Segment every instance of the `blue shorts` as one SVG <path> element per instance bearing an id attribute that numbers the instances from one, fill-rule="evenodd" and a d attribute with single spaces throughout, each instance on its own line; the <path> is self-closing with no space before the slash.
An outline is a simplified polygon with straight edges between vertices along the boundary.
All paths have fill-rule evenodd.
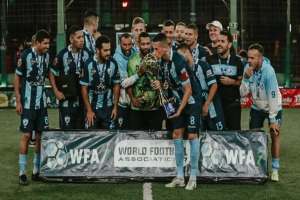
<path id="1" fill-rule="evenodd" d="M 60 107 L 59 110 L 59 120 L 60 128 L 63 129 L 84 129 L 84 125 L 85 121 L 84 116 L 84 108 L 82 107 Z"/>
<path id="2" fill-rule="evenodd" d="M 195 104 L 187 104 L 183 110 L 180 116 L 176 118 L 172 119 L 173 129 L 185 128 L 187 133 L 190 134 L 194 134 L 194 133 L 198 134 L 201 124 L 202 109 L 201 105 L 201 101 L 196 101 Z M 179 105 L 174 105 L 175 109 L 178 109 Z"/>
<path id="3" fill-rule="evenodd" d="M 85 123 L 85 128 L 88 129 L 102 129 L 113 130 L 117 127 L 115 127 L 115 122 L 111 120 L 111 115 L 113 107 L 114 106 L 109 106 L 111 107 L 106 107 L 95 109 L 93 109 L 93 111 L 96 116 L 96 117 L 94 120 L 94 124 L 93 124 L 89 126 Z M 86 116 L 87 112 L 86 108 L 85 110 L 85 115 L 83 116 Z"/>
<path id="4" fill-rule="evenodd" d="M 262 111 L 261 111 L 251 108 L 250 113 L 250 117 L 249 128 L 252 129 L 262 128 L 264 124 L 264 120 L 267 119 L 268 119 L 268 123 L 270 124 L 269 115 L 269 113 Z M 275 118 L 279 125 L 281 125 L 282 117 L 282 110 L 279 110 Z"/>
<path id="5" fill-rule="evenodd" d="M 37 133 L 42 133 L 45 129 L 49 129 L 49 124 L 48 117 L 47 108 L 41 108 L 41 109 L 34 110 L 36 109 L 23 109 L 23 113 L 20 117 L 20 131 L 23 133 L 30 133 L 33 131 L 35 131 Z"/>

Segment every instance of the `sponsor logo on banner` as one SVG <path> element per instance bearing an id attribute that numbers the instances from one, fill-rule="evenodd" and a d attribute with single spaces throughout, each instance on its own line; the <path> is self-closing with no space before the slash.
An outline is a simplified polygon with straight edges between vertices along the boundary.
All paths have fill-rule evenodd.
<path id="1" fill-rule="evenodd" d="M 67 150 L 63 142 L 57 139 L 50 139 L 47 143 L 45 150 L 45 153 L 47 157 L 47 167 L 49 167 L 51 169 L 60 169 L 66 167 L 66 166 L 68 163 L 68 157 Z"/>
<path id="2" fill-rule="evenodd" d="M 251 166 L 259 166 L 261 165 L 261 161 L 266 159 L 265 149 L 258 149 L 257 151 L 253 152 L 253 150 L 235 149 L 224 149 L 224 146 L 223 146 L 219 143 L 213 140 L 212 140 L 204 142 L 201 146 L 201 149 L 202 167 L 206 169 L 207 170 L 216 170 L 220 168 L 224 169 L 229 167 L 229 165 L 233 166 L 237 165 L 246 166 L 244 167 Z M 254 153 L 256 153 L 255 157 Z"/>
<path id="3" fill-rule="evenodd" d="M 175 152 L 173 142 L 172 140 L 123 140 L 116 145 L 114 152 L 114 166 L 117 167 L 165 167 L 163 168 L 172 167 L 176 167 L 175 156 Z M 190 145 L 188 141 L 184 141 L 184 150 L 185 158 L 184 167 L 190 163 Z"/>

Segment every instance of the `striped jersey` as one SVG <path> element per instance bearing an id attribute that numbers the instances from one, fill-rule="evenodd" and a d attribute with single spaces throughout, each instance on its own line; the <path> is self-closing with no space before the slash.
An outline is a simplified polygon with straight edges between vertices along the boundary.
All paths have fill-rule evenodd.
<path id="1" fill-rule="evenodd" d="M 78 52 L 79 53 L 74 53 L 72 50 L 71 45 L 70 45 L 59 52 L 54 60 L 53 64 L 50 66 L 50 70 L 55 76 L 59 76 L 61 74 L 66 74 L 64 75 L 71 74 L 81 74 L 83 66 L 85 61 L 90 57 L 89 52 L 83 49 Z M 65 107 L 77 107 L 83 103 L 81 97 L 81 95 L 78 95 L 78 96 L 71 99 L 67 99 L 59 101 L 60 106 Z M 75 85 L 73 86 L 80 87 L 79 80 L 78 78 L 78 82 L 73 84 Z"/>
<path id="2" fill-rule="evenodd" d="M 96 108 L 108 107 L 113 105 L 113 88 L 114 84 L 120 84 L 120 77 L 117 64 L 115 60 L 111 57 L 108 61 L 106 61 L 102 64 L 98 63 L 96 55 L 92 56 L 84 64 L 82 75 L 80 79 L 80 84 L 88 87 L 89 100 L 92 108 Z"/>
<path id="3" fill-rule="evenodd" d="M 35 109 L 46 108 L 47 106 L 45 90 L 45 78 L 48 74 L 49 66 L 49 55 L 48 53 L 41 55 L 37 55 L 35 48 L 27 48 L 21 55 L 18 61 L 17 68 L 15 72 L 21 77 L 20 89 L 21 101 L 23 108 L 30 109 Z"/>
<path id="4" fill-rule="evenodd" d="M 201 101 L 201 88 L 197 81 L 193 71 L 192 70 L 188 65 L 186 61 L 181 55 L 176 52 L 170 51 L 170 60 L 168 63 L 163 59 L 161 59 L 160 66 L 160 75 L 159 79 L 161 79 L 163 84 L 168 82 L 169 87 L 172 91 L 174 96 L 179 103 L 181 103 L 184 93 L 184 91 L 183 86 L 188 83 L 190 83 L 192 88 L 192 94 L 188 100 L 188 104 L 194 104 L 196 100 L 197 101 Z"/>

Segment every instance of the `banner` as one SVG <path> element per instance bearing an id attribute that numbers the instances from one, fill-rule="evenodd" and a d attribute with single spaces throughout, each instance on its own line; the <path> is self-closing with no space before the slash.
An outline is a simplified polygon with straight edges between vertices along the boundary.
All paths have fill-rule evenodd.
<path id="1" fill-rule="evenodd" d="M 298 88 L 280 88 L 280 91 L 282 95 L 282 107 L 291 107 L 300 108 L 300 89 Z M 241 99 L 241 103 L 242 107 L 251 107 L 252 103 L 251 96 L 251 94 L 248 94 L 246 97 L 242 98 Z"/>
<path id="2" fill-rule="evenodd" d="M 41 140 L 41 165 L 40 174 L 44 177 L 79 177 L 102 178 L 121 178 L 139 179 L 173 177 L 177 174 L 176 169 L 175 152 L 171 133 L 166 131 L 158 131 L 149 133 L 142 131 L 106 131 L 102 130 L 94 131 L 75 131 L 50 130 L 43 132 Z M 220 180 L 224 179 L 255 179 L 262 183 L 268 178 L 267 159 L 267 137 L 265 132 L 259 132 L 239 131 L 237 132 L 218 132 L 200 133 L 199 137 L 200 147 L 200 156 L 197 177 L 205 181 L 215 181 L 216 178 Z M 190 145 L 188 140 L 184 140 L 184 168 L 185 176 L 188 176 L 191 168 L 190 159 Z"/>

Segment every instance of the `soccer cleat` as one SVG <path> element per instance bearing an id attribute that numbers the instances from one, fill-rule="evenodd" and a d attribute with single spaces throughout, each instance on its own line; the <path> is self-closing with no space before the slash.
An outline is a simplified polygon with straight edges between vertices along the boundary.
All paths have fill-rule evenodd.
<path id="1" fill-rule="evenodd" d="M 279 175 L 277 171 L 273 171 L 271 174 L 271 180 L 277 182 L 279 181 Z"/>
<path id="2" fill-rule="evenodd" d="M 182 179 L 177 177 L 175 177 L 172 181 L 172 182 L 165 185 L 165 187 L 169 188 L 173 188 L 177 186 L 178 187 L 184 187 L 185 185 L 183 177 Z"/>
<path id="3" fill-rule="evenodd" d="M 43 179 L 40 175 L 38 171 L 36 174 L 33 174 L 32 172 L 32 180 L 35 181 L 42 181 Z"/>
<path id="4" fill-rule="evenodd" d="M 29 143 L 30 148 L 31 147 L 35 147 L 36 143 L 36 142 L 35 138 L 34 140 L 31 139 Z"/>
<path id="5" fill-rule="evenodd" d="M 191 190 L 196 189 L 196 181 L 194 180 L 189 180 L 189 181 L 185 188 L 187 190 Z"/>
<path id="6" fill-rule="evenodd" d="M 21 174 L 23 175 L 19 176 L 19 184 L 24 186 L 28 185 L 27 177 L 26 174 Z"/>

